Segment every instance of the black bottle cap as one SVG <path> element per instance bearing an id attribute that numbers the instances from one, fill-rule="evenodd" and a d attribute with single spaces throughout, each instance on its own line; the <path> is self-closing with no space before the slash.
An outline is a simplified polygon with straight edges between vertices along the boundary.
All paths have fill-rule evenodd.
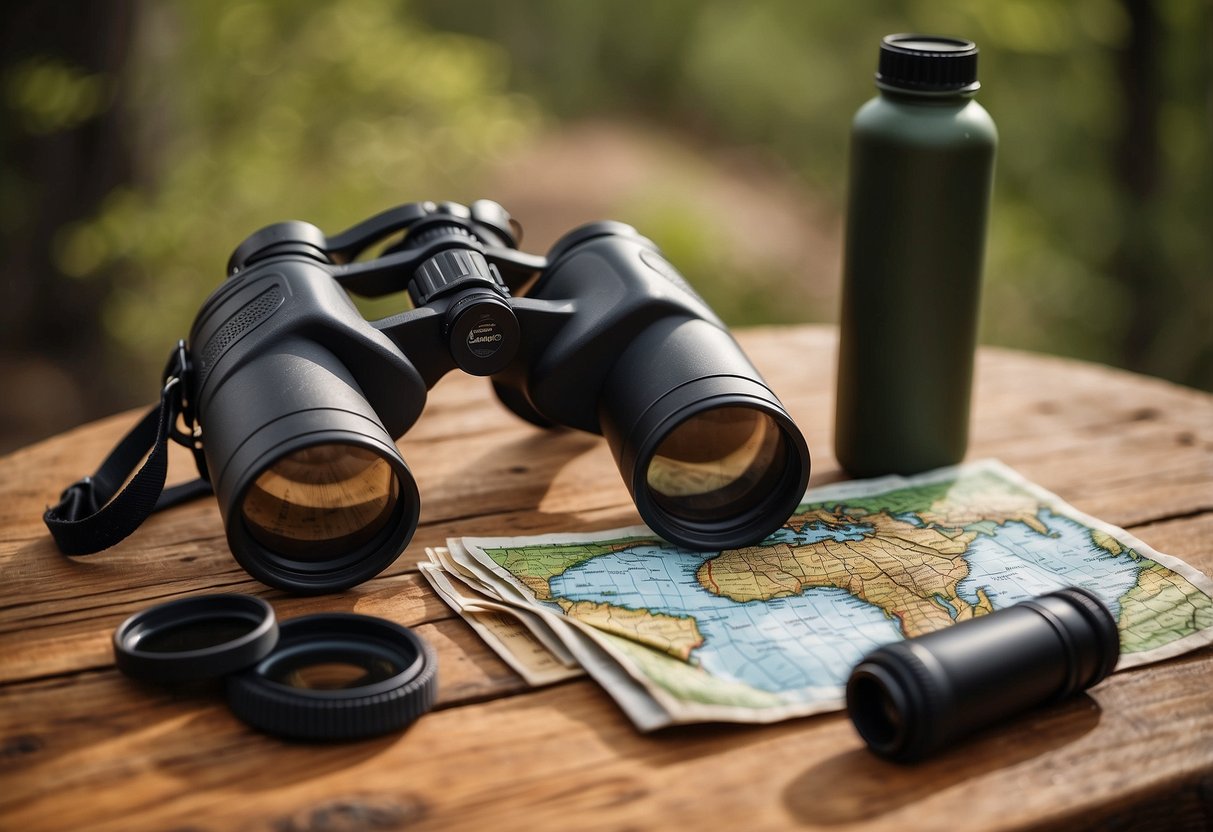
<path id="1" fill-rule="evenodd" d="M 878 69 L 876 76 L 877 86 L 884 89 L 932 94 L 973 93 L 980 87 L 977 77 L 978 48 L 974 42 L 965 39 L 915 34 L 895 34 L 884 37 L 881 42 Z"/>

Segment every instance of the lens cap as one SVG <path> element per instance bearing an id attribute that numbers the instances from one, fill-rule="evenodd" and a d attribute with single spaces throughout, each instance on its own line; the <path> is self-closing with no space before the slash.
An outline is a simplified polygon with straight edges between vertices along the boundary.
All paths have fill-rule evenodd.
<path id="1" fill-rule="evenodd" d="M 254 664 L 270 653 L 278 639 L 278 627 L 273 609 L 266 601 L 252 596 L 236 594 L 214 594 L 171 601 L 140 612 L 127 619 L 115 631 L 113 642 L 116 664 L 127 675 L 141 680 L 162 683 L 192 682 L 220 677 Z"/>
<path id="2" fill-rule="evenodd" d="M 255 728 L 282 737 L 307 740 L 353 740 L 401 730 L 433 707 L 436 693 L 436 657 L 432 649 L 408 628 L 377 618 L 348 612 L 303 616 L 281 624 L 277 648 L 254 666 L 228 678 L 228 705 L 237 716 Z"/>

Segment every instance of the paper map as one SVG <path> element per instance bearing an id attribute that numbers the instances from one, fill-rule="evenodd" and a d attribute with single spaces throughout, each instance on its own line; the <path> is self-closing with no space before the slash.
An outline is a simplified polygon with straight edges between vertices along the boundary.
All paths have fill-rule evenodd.
<path id="1" fill-rule="evenodd" d="M 643 526 L 589 534 L 560 534 L 521 538 L 455 538 L 421 567 L 437 591 L 474 626 L 494 649 L 532 684 L 547 684 L 587 671 L 608 690 L 642 731 L 676 723 L 707 721 L 768 722 L 842 707 L 843 687 L 851 669 L 867 652 L 892 641 L 926 633 L 1071 584 L 1098 593 L 1119 620 L 1122 669 L 1166 658 L 1213 642 L 1213 581 L 1179 559 L 1159 553 L 1127 533 L 1079 512 L 998 462 L 986 461 L 916 476 L 851 482 L 812 490 L 784 526 L 757 546 L 716 552 L 692 552 L 665 542 Z"/>

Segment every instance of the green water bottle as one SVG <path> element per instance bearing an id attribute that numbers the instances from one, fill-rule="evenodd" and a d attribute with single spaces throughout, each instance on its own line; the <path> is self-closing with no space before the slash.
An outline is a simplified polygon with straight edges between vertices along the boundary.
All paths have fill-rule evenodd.
<path id="1" fill-rule="evenodd" d="M 977 88 L 977 47 L 971 41 L 923 35 L 889 35 L 882 40 L 876 83 L 880 94 L 860 108 L 853 121 L 844 261 L 835 434 L 836 457 L 850 475 L 909 474 L 960 462 L 966 451 L 983 254 L 997 135 L 992 118 L 973 98 Z"/>

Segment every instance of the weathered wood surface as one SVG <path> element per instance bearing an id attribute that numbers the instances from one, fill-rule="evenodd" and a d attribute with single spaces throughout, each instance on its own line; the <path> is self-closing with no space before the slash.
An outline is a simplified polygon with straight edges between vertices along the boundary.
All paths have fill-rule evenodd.
<path id="1" fill-rule="evenodd" d="M 341 595 L 297 599 L 258 585 L 231 561 L 213 501 L 205 500 L 158 515 L 115 550 L 72 560 L 55 551 L 39 515 L 68 482 L 91 469 L 133 420 L 129 413 L 89 425 L 0 459 L 0 830 L 348 830 L 486 828 L 658 828 L 983 829 L 1213 826 L 1213 650 L 1115 675 L 1084 696 L 1029 715 L 917 767 L 897 767 L 869 756 L 841 714 L 760 727 L 696 725 L 642 736 L 589 679 L 531 691 L 432 593 L 415 569 L 424 549 L 454 535 L 591 530 L 639 521 L 603 443 L 594 437 L 532 429 L 498 407 L 482 379 L 449 376 L 436 388 L 421 422 L 400 442 L 423 495 L 422 522 L 408 550 L 385 575 Z M 111 631 L 128 614 L 156 602 L 208 591 L 246 591 L 271 599 L 283 620 L 305 612 L 357 610 L 413 626 L 438 649 L 441 670 L 439 707 L 401 735 L 361 743 L 321 746 L 281 743 L 243 727 L 216 696 L 162 690 L 131 682 L 112 668 Z M 1126 528 L 1153 546 L 1213 573 L 1213 396 L 1096 366 L 986 348 L 981 352 L 970 458 L 996 456 L 1085 511 Z M 741 341 L 806 433 L 814 458 L 813 485 L 843 478 L 830 454 L 835 334 L 825 327 L 744 331 Z M 187 478 L 189 459 L 177 453 L 169 477 Z"/>

